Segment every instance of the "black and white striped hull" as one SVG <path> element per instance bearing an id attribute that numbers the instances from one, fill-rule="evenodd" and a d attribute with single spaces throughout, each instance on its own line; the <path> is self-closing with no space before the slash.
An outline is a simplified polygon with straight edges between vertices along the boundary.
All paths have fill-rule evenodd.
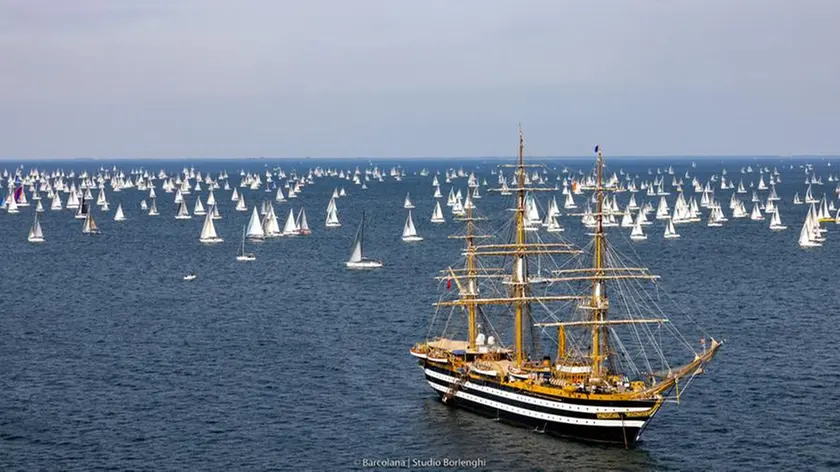
<path id="1" fill-rule="evenodd" d="M 561 437 L 590 442 L 607 443 L 627 447 L 634 447 L 646 425 L 658 409 L 657 400 L 614 401 L 608 402 L 597 400 L 549 398 L 503 385 L 494 380 L 482 380 L 470 378 L 446 403 L 518 426 L 531 427 L 539 431 Z M 457 380 L 449 370 L 426 363 L 424 370 L 427 382 L 442 398 Z"/>

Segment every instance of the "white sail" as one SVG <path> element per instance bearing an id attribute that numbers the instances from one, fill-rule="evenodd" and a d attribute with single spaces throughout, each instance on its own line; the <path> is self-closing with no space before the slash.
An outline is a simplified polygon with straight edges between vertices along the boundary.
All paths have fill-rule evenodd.
<path id="1" fill-rule="evenodd" d="M 337 213 L 337 208 L 334 200 L 332 198 L 328 207 L 326 221 L 325 225 L 329 228 L 330 227 L 340 227 L 341 225 L 338 218 Z"/>
<path id="2" fill-rule="evenodd" d="M 643 217 L 643 212 L 639 212 L 636 219 L 631 232 L 631 240 L 644 240 L 648 238 L 644 233 L 642 226 L 641 221 Z"/>
<path id="3" fill-rule="evenodd" d="M 175 217 L 177 219 L 192 219 L 188 209 L 186 200 L 182 198 L 182 200 L 179 204 L 178 212 Z"/>
<path id="4" fill-rule="evenodd" d="M 245 200 L 244 195 L 240 195 L 239 199 L 237 200 L 236 211 L 240 211 L 244 212 L 247 211 L 247 208 Z"/>
<path id="5" fill-rule="evenodd" d="M 126 219 L 122 208 L 121 203 L 120 203 L 115 213 L 114 220 L 117 221 L 123 221 Z"/>
<path id="6" fill-rule="evenodd" d="M 409 210 L 402 235 L 402 240 L 408 242 L 422 241 L 423 237 L 419 236 L 414 225 L 412 217 L 411 210 Z"/>
<path id="7" fill-rule="evenodd" d="M 296 224 L 293 210 L 290 209 L 289 215 L 286 221 L 283 231 L 283 236 L 290 236 L 299 234 L 299 229 Z"/>
<path id="8" fill-rule="evenodd" d="M 204 207 L 201 201 L 201 197 L 197 195 L 196 201 L 193 212 L 194 215 L 198 216 L 202 216 L 206 214 L 205 208 Z"/>
<path id="9" fill-rule="evenodd" d="M 296 225 L 298 228 L 298 233 L 301 235 L 310 235 L 311 231 L 308 224 L 306 216 L 305 210 L 302 206 L 297 218 Z"/>
<path id="10" fill-rule="evenodd" d="M 263 227 L 266 237 L 276 237 L 282 235 L 280 230 L 279 223 L 276 217 L 273 206 L 269 206 L 268 210 L 263 220 Z"/>
<path id="11" fill-rule="evenodd" d="M 6 203 L 7 203 L 6 207 L 7 213 L 12 214 L 20 213 L 19 212 L 18 206 L 15 198 L 10 187 L 10 192 L 7 198 Z"/>
<path id="12" fill-rule="evenodd" d="M 93 212 L 88 208 L 83 226 L 82 232 L 85 234 L 99 234 L 100 232 L 97 226 L 93 216 Z"/>
<path id="13" fill-rule="evenodd" d="M 33 225 L 30 230 L 28 237 L 29 242 L 37 243 L 44 242 L 43 232 L 37 215 L 36 213 Z"/>
<path id="14" fill-rule="evenodd" d="M 286 201 L 286 199 L 282 191 L 282 187 L 277 186 L 277 191 L 275 199 L 278 202 L 282 202 Z"/>
<path id="15" fill-rule="evenodd" d="M 811 226 L 807 220 L 804 224 L 800 233 L 799 244 L 802 247 L 816 247 L 821 246 L 821 243 L 815 241 L 812 233 Z"/>
<path id="16" fill-rule="evenodd" d="M 152 201 L 148 214 L 150 216 L 157 216 L 159 213 L 156 204 L 156 199 L 152 199 Z"/>
<path id="17" fill-rule="evenodd" d="M 212 212 L 208 212 L 205 216 L 205 219 L 200 236 L 200 241 L 204 243 L 218 243 L 224 241 L 217 234 L 213 221 Z"/>
<path id="18" fill-rule="evenodd" d="M 787 229 L 787 226 L 783 225 L 781 221 L 779 211 L 777 207 L 776 209 L 772 214 L 770 225 L 770 229 L 775 231 Z"/>
<path id="19" fill-rule="evenodd" d="M 212 189 L 211 189 L 207 198 L 207 199 L 206 203 L 208 207 L 212 207 L 216 205 L 216 200 Z"/>
<path id="20" fill-rule="evenodd" d="M 439 201 L 436 201 L 435 206 L 431 220 L 432 223 L 445 223 L 445 219 Z"/>
<path id="21" fill-rule="evenodd" d="M 669 212 L 669 208 L 666 200 L 664 196 L 661 196 L 659 202 L 656 214 L 656 219 L 666 219 L 670 218 Z"/>
<path id="22" fill-rule="evenodd" d="M 408 194 L 407 192 L 404 202 L 404 208 L 409 209 L 415 208 L 415 207 L 411 201 L 409 192 Z"/>
<path id="23" fill-rule="evenodd" d="M 553 215 L 550 219 L 549 224 L 546 230 L 548 232 L 563 232 L 564 228 L 562 227 L 557 219 L 558 217 L 557 215 Z"/>
<path id="24" fill-rule="evenodd" d="M 265 232 L 261 224 L 258 212 L 255 205 L 246 232 L 246 237 L 253 239 L 265 239 Z"/>
<path id="25" fill-rule="evenodd" d="M 667 223 L 664 235 L 665 239 L 679 238 L 680 236 L 676 231 L 674 226 L 673 219 L 669 219 Z"/>
<path id="26" fill-rule="evenodd" d="M 354 244 L 353 249 L 352 249 L 350 258 L 349 258 L 348 262 L 357 263 L 362 261 L 362 242 L 358 237 Z"/>
<path id="27" fill-rule="evenodd" d="M 564 208 L 567 209 L 575 209 L 578 207 L 575 203 L 571 192 L 567 194 L 566 193 L 566 198 L 564 204 Z"/>

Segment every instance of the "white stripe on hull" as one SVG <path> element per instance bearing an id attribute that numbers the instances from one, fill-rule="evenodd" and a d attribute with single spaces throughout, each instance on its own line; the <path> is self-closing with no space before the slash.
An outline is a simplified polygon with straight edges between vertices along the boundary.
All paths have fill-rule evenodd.
<path id="1" fill-rule="evenodd" d="M 472 383 L 468 381 L 465 385 L 467 389 L 470 389 L 520 402 L 527 403 L 537 406 L 547 407 L 560 410 L 581 412 L 594 414 L 599 413 L 618 413 L 641 412 L 650 410 L 650 407 L 606 407 L 583 405 L 578 405 L 559 401 L 543 400 L 536 398 L 505 391 Z M 458 381 L 456 378 L 439 373 L 429 369 L 424 369 L 426 374 L 432 377 L 446 382 L 452 384 Z"/>
<path id="2" fill-rule="evenodd" d="M 534 411 L 483 398 L 461 391 L 457 391 L 454 396 L 458 398 L 487 406 L 493 408 L 520 415 L 556 423 L 561 423 L 588 426 L 611 427 L 617 428 L 628 427 L 642 428 L 645 424 L 645 421 L 630 420 L 608 420 L 568 417 Z M 444 393 L 448 391 L 447 387 L 428 381 L 431 387 L 436 390 Z"/>

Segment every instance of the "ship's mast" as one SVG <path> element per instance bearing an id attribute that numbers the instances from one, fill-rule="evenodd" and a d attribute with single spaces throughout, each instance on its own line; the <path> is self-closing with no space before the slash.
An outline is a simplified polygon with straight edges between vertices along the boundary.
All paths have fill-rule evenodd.
<path id="1" fill-rule="evenodd" d="M 523 318 L 525 291 L 525 287 L 527 283 L 527 273 L 525 253 L 526 248 L 524 220 L 525 214 L 525 168 L 523 158 L 524 141 L 522 131 L 520 126 L 519 136 L 518 163 L 517 167 L 518 177 L 517 200 L 517 217 L 516 251 L 514 258 L 512 280 L 515 302 L 515 316 L 514 320 L 515 338 L 514 346 L 516 366 L 521 366 L 523 361 Z"/>
<path id="2" fill-rule="evenodd" d="M 600 352 L 602 332 L 604 328 L 603 322 L 606 318 L 608 307 L 608 302 L 604 277 L 605 275 L 603 268 L 604 246 L 603 215 L 603 193 L 604 189 L 602 177 L 602 157 L 600 146 L 596 146 L 597 158 L 596 180 L 597 204 L 595 240 L 595 252 L 593 264 L 594 273 L 590 306 L 593 315 L 591 356 L 592 362 L 591 379 L 600 379 L 602 360 L 604 356 Z"/>
<path id="3" fill-rule="evenodd" d="M 476 323 L 476 305 L 473 301 L 477 295 L 477 288 L 475 264 L 475 254 L 473 230 L 472 204 L 466 210 L 467 221 L 466 238 L 467 292 L 465 296 L 467 300 L 468 324 L 468 331 L 469 351 L 476 351 L 476 338 L 477 334 Z"/>

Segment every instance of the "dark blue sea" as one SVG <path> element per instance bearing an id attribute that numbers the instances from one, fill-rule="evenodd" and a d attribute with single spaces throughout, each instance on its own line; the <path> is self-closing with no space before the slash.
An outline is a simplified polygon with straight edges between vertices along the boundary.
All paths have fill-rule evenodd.
<path id="1" fill-rule="evenodd" d="M 290 203 L 274 204 L 282 225 L 289 208 L 306 208 L 313 234 L 248 245 L 258 259 L 248 264 L 234 261 L 242 229 L 251 213 L 236 212 L 229 191 L 215 191 L 223 218 L 215 222 L 223 244 L 209 246 L 198 243 L 203 217 L 176 221 L 173 197 L 157 187 L 160 216 L 151 218 L 138 208 L 145 191 L 107 192 L 111 211 L 95 214 L 103 235 L 86 236 L 70 210 L 41 214 L 46 243 L 34 246 L 26 241 L 35 205 L 14 216 L 0 211 L 0 302 L 0 470 L 354 470 L 366 460 L 480 459 L 488 470 L 777 470 L 840 469 L 840 351 L 838 347 L 840 227 L 829 222 L 825 246 L 804 251 L 796 243 L 808 207 L 792 205 L 793 192 L 805 193 L 803 164 L 812 163 L 826 185 L 813 187 L 815 196 L 837 197 L 827 174 L 840 171 L 840 159 L 709 158 L 659 159 L 627 158 L 608 161 L 608 172 L 624 170 L 648 179 L 648 171 L 672 165 L 679 177 L 687 170 L 705 180 L 725 167 L 737 185 L 741 166 L 752 165 L 757 172 L 743 175 L 746 184 L 758 180 L 758 164 L 781 170 L 780 209 L 787 231 L 771 232 L 765 222 L 731 219 L 721 228 L 706 228 L 705 222 L 678 226 L 680 240 L 663 240 L 661 221 L 646 229 L 649 240 L 632 245 L 641 260 L 662 278 L 661 286 L 708 332 L 727 343 L 678 404 L 667 404 L 646 430 L 637 449 L 627 450 L 575 443 L 502 424 L 441 404 L 407 350 L 425 337 L 442 286 L 432 277 L 460 258 L 461 241 L 446 237 L 461 230 L 445 206 L 447 224 L 431 225 L 433 178 L 415 175 L 424 167 L 433 172 L 459 166 L 497 184 L 489 170 L 504 160 L 376 160 L 382 170 L 401 165 L 408 173 L 404 181 L 370 182 L 368 191 L 336 178 L 319 178 Z M 39 168 L 95 171 L 101 166 L 176 172 L 189 165 L 204 172 L 228 171 L 232 185 L 239 183 L 239 172 L 279 167 L 301 173 L 312 167 L 366 168 L 369 160 L 70 161 L 29 163 Z M 386 263 L 379 271 L 350 271 L 344 267 L 363 209 L 367 214 L 365 253 Z M 483 187 L 478 209 L 500 227 L 511 198 L 492 195 Z M 425 241 L 410 246 L 399 240 L 406 214 L 402 206 L 406 191 L 413 195 L 415 224 Z M 333 189 L 343 185 L 350 196 L 337 200 L 341 229 L 324 229 L 325 210 Z M 588 243 L 578 217 L 561 216 L 566 238 L 582 246 Z M 551 168 L 590 171 L 595 160 L 587 159 L 539 160 Z M 261 190 L 243 192 L 250 207 L 274 196 Z M 112 221 L 118 202 L 123 205 L 128 221 Z M 626 229 L 613 228 L 616 245 L 626 240 Z M 199 276 L 193 283 L 181 279 L 192 270 Z M 731 192 L 715 192 L 725 206 Z M 19 162 L 0 163 L 11 171 Z"/>

